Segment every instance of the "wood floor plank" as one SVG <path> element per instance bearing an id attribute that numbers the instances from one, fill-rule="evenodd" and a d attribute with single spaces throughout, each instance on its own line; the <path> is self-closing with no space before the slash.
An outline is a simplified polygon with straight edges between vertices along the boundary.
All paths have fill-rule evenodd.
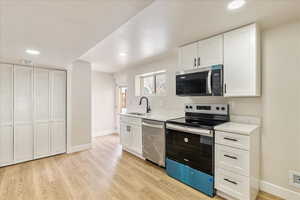
<path id="1" fill-rule="evenodd" d="M 193 189 L 166 175 L 165 170 L 146 161 L 140 159 L 126 152 L 122 151 L 117 134 L 95 138 L 93 144 L 90 150 L 77 153 L 60 155 L 28 162 L 12 166 L 0 168 L 0 198 L 6 200 L 223 200 L 219 197 L 211 198 Z M 257 200 L 280 200 L 280 198 L 261 192 Z"/>

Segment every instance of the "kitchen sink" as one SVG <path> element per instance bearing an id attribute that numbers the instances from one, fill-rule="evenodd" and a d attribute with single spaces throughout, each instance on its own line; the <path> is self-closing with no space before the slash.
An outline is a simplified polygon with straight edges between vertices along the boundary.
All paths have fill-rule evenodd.
<path id="1" fill-rule="evenodd" d="M 146 113 L 133 112 L 132 112 L 127 113 L 133 115 L 144 116 L 145 114 Z"/>

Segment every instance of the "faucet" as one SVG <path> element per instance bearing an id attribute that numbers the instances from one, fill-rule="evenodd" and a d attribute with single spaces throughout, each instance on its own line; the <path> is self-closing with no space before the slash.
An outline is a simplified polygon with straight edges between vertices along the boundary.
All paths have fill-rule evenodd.
<path id="1" fill-rule="evenodd" d="M 150 107 L 148 98 L 144 96 L 143 95 L 140 99 L 139 105 L 143 104 L 142 103 L 142 100 L 145 99 L 146 101 L 147 106 L 146 109 L 146 113 L 150 113 L 151 109 Z"/>

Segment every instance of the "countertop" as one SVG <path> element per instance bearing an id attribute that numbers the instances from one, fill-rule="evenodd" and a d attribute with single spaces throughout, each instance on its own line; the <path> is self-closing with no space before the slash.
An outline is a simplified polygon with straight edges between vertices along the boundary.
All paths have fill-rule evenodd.
<path id="1" fill-rule="evenodd" d="M 165 122 L 168 120 L 182 117 L 184 116 L 182 114 L 170 113 L 151 113 L 143 115 L 139 115 L 131 114 L 126 112 L 124 113 L 120 113 L 120 115 L 133 117 L 138 118 L 153 120 Z"/>
<path id="2" fill-rule="evenodd" d="M 228 122 L 217 126 L 215 126 L 215 130 L 220 131 L 235 133 L 246 135 L 249 135 L 257 129 L 260 127 L 257 125 L 251 124 L 247 124 L 232 122 Z"/>

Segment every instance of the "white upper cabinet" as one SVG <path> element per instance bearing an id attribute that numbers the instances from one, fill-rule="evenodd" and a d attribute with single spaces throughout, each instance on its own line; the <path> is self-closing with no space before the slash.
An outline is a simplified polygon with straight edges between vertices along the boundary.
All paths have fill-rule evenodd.
<path id="1" fill-rule="evenodd" d="M 224 91 L 224 96 L 228 97 L 249 96 L 260 96 L 261 91 L 260 86 L 260 41 L 258 28 L 256 24 L 250 25 L 224 34 Z"/>
<path id="2" fill-rule="evenodd" d="M 223 64 L 223 35 L 220 35 L 204 40 L 198 42 L 198 58 L 197 62 L 198 68 L 201 67 L 205 67 L 214 65 Z"/>
<path id="3" fill-rule="evenodd" d="M 184 46 L 180 48 L 179 49 L 179 69 L 182 70 L 192 69 L 210 66 L 212 65 L 223 64 L 223 35 L 219 35 Z"/>
<path id="4" fill-rule="evenodd" d="M 197 64 L 197 50 L 198 46 L 197 43 L 194 43 L 187 45 L 180 48 L 179 51 L 179 68 L 180 70 L 184 70 L 196 68 Z"/>

